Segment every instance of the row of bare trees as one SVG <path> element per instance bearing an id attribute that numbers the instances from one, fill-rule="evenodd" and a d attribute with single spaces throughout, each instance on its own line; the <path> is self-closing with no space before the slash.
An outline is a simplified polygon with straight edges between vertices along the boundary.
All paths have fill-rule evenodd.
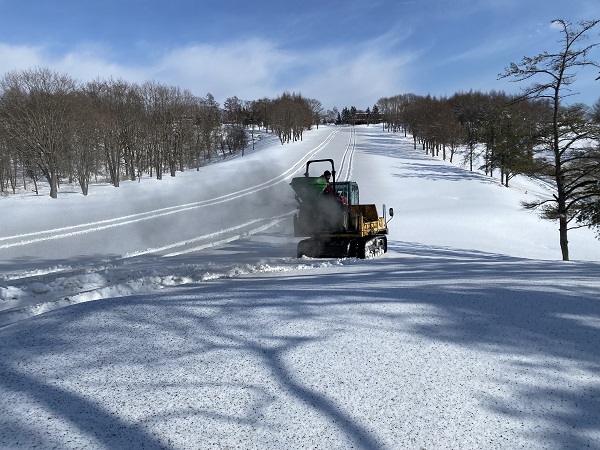
<path id="1" fill-rule="evenodd" d="M 522 94 L 509 96 L 501 92 L 484 93 L 478 92 L 458 93 L 448 98 L 440 98 L 407 94 L 380 99 L 378 104 L 386 129 L 413 135 L 415 149 L 419 143 L 425 152 L 435 156 L 442 150 L 442 157 L 446 160 L 448 150 L 451 162 L 458 147 L 465 148 L 465 161 L 473 171 L 475 164 L 491 176 L 498 170 L 502 182 L 508 187 L 510 179 L 519 174 L 543 177 L 552 181 L 555 188 L 552 197 L 523 204 L 526 208 L 539 210 L 541 217 L 559 222 L 560 247 L 564 261 L 569 259 L 568 230 L 585 226 L 600 229 L 600 99 L 592 107 L 582 104 L 566 105 L 564 99 L 572 94 L 571 87 L 579 70 L 588 66 L 600 68 L 598 63 L 589 59 L 589 54 L 599 43 L 585 44 L 586 35 L 598 24 L 600 20 L 583 21 L 575 25 L 560 19 L 553 22 L 561 32 L 561 50 L 553 53 L 545 52 L 535 57 L 524 57 L 520 64 L 513 63 L 499 76 L 517 81 L 533 81 L 532 85 L 524 88 Z"/>
<path id="2" fill-rule="evenodd" d="M 133 180 L 147 174 L 161 180 L 165 172 L 175 177 L 177 171 L 199 167 L 214 158 L 242 151 L 248 144 L 248 128 L 261 127 L 277 133 L 283 143 L 301 139 L 303 131 L 318 123 L 321 110 L 319 101 L 304 99 L 301 95 L 285 93 L 276 99 L 243 101 L 235 97 L 227 98 L 222 108 L 210 93 L 200 99 L 189 91 L 155 82 L 146 82 L 140 85 L 120 80 L 96 80 L 82 85 L 70 77 L 45 68 L 36 69 L 7 73 L 0 80 L 0 191 L 4 192 L 31 185 L 37 193 L 39 179 L 45 179 L 50 187 L 50 197 L 57 198 L 60 182 L 79 183 L 83 194 L 87 195 L 91 180 L 103 179 L 118 187 L 122 178 Z"/>
<path id="3" fill-rule="evenodd" d="M 383 127 L 388 130 L 412 135 L 414 146 L 421 145 L 424 152 L 433 156 L 439 156 L 452 162 L 458 149 L 465 148 L 464 158 L 470 169 L 482 169 L 491 176 L 498 172 L 503 183 L 508 187 L 511 178 L 520 173 L 532 174 L 534 170 L 532 147 L 534 147 L 541 131 L 539 125 L 548 122 L 551 111 L 546 103 L 534 101 L 516 102 L 516 97 L 500 92 L 483 93 L 470 91 L 466 93 L 458 93 L 448 98 L 440 98 L 410 94 L 406 94 L 380 99 L 378 103 L 384 120 Z"/>

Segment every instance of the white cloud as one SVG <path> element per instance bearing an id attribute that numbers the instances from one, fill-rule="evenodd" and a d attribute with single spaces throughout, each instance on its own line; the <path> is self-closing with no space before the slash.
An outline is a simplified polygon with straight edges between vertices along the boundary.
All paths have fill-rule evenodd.
<path id="1" fill-rule="evenodd" d="M 0 61 L 2 61 L 2 67 L 3 73 L 37 66 L 44 65 L 43 59 L 41 55 L 43 51 L 42 47 L 13 46 L 6 44 L 0 43 Z"/>
<path id="2" fill-rule="evenodd" d="M 252 40 L 242 43 L 231 43 L 220 46 L 194 46 L 174 50 L 161 59 L 155 69 L 155 76 L 172 84 L 188 88 L 198 95 L 209 92 L 221 101 L 232 95 L 249 100 L 264 97 L 275 97 L 285 91 L 300 93 L 304 96 L 320 100 L 325 108 L 339 107 L 355 105 L 361 109 L 371 105 L 381 97 L 402 89 L 402 74 L 412 58 L 411 54 L 396 54 L 387 51 L 381 42 L 375 41 L 358 48 L 348 49 L 325 48 L 302 51 L 286 51 L 269 42 L 261 40 Z"/>
<path id="3" fill-rule="evenodd" d="M 108 78 L 123 79 L 132 82 L 140 83 L 147 80 L 143 75 L 145 71 L 144 68 L 128 67 L 112 62 L 108 59 L 93 55 L 87 52 L 72 52 L 65 55 L 60 59 L 55 62 L 51 65 L 58 71 L 66 73 L 76 79 L 84 82 L 99 78 Z"/>
<path id="4" fill-rule="evenodd" d="M 294 58 L 265 41 L 255 39 L 250 41 L 229 43 L 220 46 L 214 45 L 197 45 L 172 50 L 158 61 L 150 70 L 156 78 L 190 90 L 199 96 L 209 92 L 221 101 L 236 94 L 239 98 L 251 100 L 265 96 L 276 96 L 278 76 L 295 63 Z"/>
<path id="5" fill-rule="evenodd" d="M 399 53 L 390 49 L 390 41 L 375 40 L 350 49 L 334 48 L 309 49 L 305 51 L 287 51 L 268 41 L 255 39 L 242 42 L 231 42 L 220 45 L 196 45 L 172 49 L 144 65 L 137 63 L 125 64 L 116 62 L 109 49 L 91 45 L 78 47 L 62 55 L 50 56 L 48 50 L 42 47 L 11 46 L 0 43 L 0 58 L 7 70 L 21 70 L 42 66 L 67 74 L 80 81 L 84 82 L 99 78 L 120 78 L 137 83 L 152 80 L 189 90 L 201 97 L 210 92 L 220 102 L 234 95 L 246 100 L 277 96 L 285 91 L 299 92 L 304 96 L 320 100 L 325 108 L 352 106 L 359 108 L 369 107 L 381 97 L 404 91 L 403 76 L 414 56 L 410 53 Z"/>
<path id="6" fill-rule="evenodd" d="M 325 108 L 329 109 L 335 106 L 339 108 L 354 106 L 361 110 L 371 106 L 381 97 L 394 95 L 407 90 L 404 79 L 404 73 L 410 65 L 413 55 L 409 54 L 385 54 L 369 49 L 361 49 L 360 52 L 354 53 L 326 51 L 316 56 L 316 70 L 311 74 L 299 82 L 298 86 L 303 95 L 320 100 Z"/>
<path id="7" fill-rule="evenodd" d="M 28 70 L 37 67 L 46 67 L 61 73 L 65 73 L 77 80 L 85 82 L 99 77 L 103 78 L 107 77 L 122 78 L 134 82 L 144 81 L 141 74 L 145 71 L 117 64 L 113 62 L 95 47 L 79 48 L 63 55 L 51 56 L 49 51 L 45 47 L 25 46 L 16 46 L 0 43 L 0 59 L 2 63 L 2 74 L 12 71 Z"/>

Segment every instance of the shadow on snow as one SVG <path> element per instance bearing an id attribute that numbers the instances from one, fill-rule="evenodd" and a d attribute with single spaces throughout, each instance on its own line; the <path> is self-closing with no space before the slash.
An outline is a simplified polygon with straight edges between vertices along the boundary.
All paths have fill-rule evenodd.
<path id="1" fill-rule="evenodd" d="M 182 287 L 165 295 L 135 296 L 77 305 L 1 330 L 0 383 L 4 391 L 25 395 L 75 426 L 83 433 L 110 447 L 160 448 L 169 445 L 155 437 L 145 425 L 125 418 L 60 384 L 59 380 L 79 372 L 107 372 L 107 355 L 115 355 L 109 364 L 150 370 L 176 360 L 188 361 L 186 367 L 216 364 L 211 358 L 215 351 L 241 352 L 256 361 L 273 377 L 271 390 L 249 383 L 230 381 L 241 388 L 258 391 L 256 411 L 243 418 L 224 415 L 220 419 L 254 425 L 260 421 L 261 412 L 273 399 L 273 392 L 283 390 L 327 419 L 360 449 L 384 448 L 378 437 L 325 393 L 306 386 L 283 358 L 287 353 L 310 343 L 324 343 L 341 323 L 352 329 L 381 329 L 394 333 L 399 330 L 431 340 L 496 353 L 522 362 L 510 361 L 520 400 L 519 405 L 493 397 L 492 393 L 481 399 L 482 406 L 505 416 L 536 420 L 523 404 L 555 404 L 561 407 L 544 409 L 544 419 L 551 423 L 525 437 L 545 441 L 557 446 L 579 448 L 591 444 L 581 437 L 581 431 L 597 436 L 600 432 L 599 383 L 575 387 L 557 383 L 553 388 L 531 385 L 517 377 L 525 369 L 537 372 L 562 370 L 557 361 L 569 361 L 585 371 L 599 373 L 600 341 L 597 325 L 600 314 L 600 285 L 596 282 L 600 264 L 525 260 L 476 252 L 424 246 L 401 242 L 391 244 L 388 256 L 359 264 L 361 269 L 314 274 L 309 271 L 301 274 L 225 279 Z M 434 308 L 439 322 L 409 323 L 404 315 L 384 310 L 383 305 L 416 304 Z M 11 421 L 4 413 L 4 433 L 22 437 L 27 442 L 46 443 L 43 436 L 28 438 L 23 424 Z M 274 324 L 300 322 L 314 326 L 318 334 L 281 334 Z M 175 344 L 168 348 L 147 347 L 156 335 L 170 336 Z M 45 367 L 42 359 L 62 355 L 63 366 Z M 214 412 L 187 409 L 180 414 L 214 417 Z M 36 361 L 40 371 L 28 370 L 28 361 Z M 359 311 L 359 315 L 339 316 L 342 310 Z M 170 381 L 175 387 L 188 381 L 174 378 Z M 116 337 L 126 337 L 126 352 Z"/>

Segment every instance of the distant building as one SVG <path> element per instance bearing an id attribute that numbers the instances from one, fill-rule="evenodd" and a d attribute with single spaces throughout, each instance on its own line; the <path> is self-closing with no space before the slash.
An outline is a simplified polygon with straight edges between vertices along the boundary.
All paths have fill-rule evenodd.
<path id="1" fill-rule="evenodd" d="M 372 113 L 368 113 L 363 111 L 357 111 L 350 120 L 350 124 L 351 123 L 355 125 L 368 124 L 375 124 L 381 122 L 381 117 L 374 117 Z"/>

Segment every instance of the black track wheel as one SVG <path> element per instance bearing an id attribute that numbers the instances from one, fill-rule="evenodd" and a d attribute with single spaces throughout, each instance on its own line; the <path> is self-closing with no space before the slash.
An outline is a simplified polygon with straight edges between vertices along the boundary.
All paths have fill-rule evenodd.
<path id="1" fill-rule="evenodd" d="M 357 258 L 361 259 L 365 259 L 366 258 L 366 254 L 367 240 L 359 240 L 357 243 Z"/>

